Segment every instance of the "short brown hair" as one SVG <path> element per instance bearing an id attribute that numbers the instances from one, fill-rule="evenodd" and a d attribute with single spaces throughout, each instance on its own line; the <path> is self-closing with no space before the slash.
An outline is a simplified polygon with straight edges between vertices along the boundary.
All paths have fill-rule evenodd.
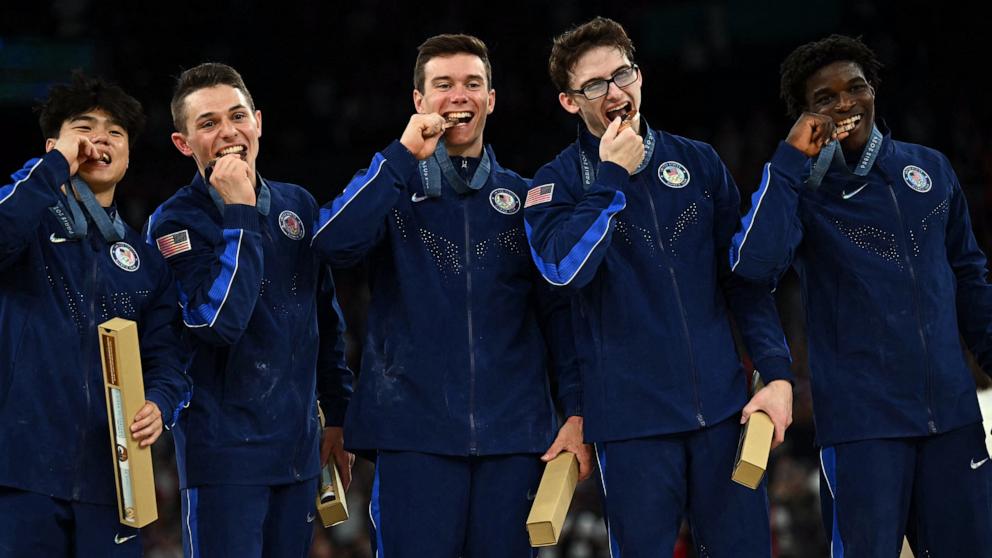
<path id="1" fill-rule="evenodd" d="M 575 27 L 561 34 L 554 39 L 548 66 L 551 79 L 556 88 L 562 92 L 571 91 L 569 75 L 579 58 L 591 49 L 602 46 L 616 47 L 633 63 L 634 46 L 623 27 L 612 19 L 597 17 L 595 19 Z"/>
<path id="2" fill-rule="evenodd" d="M 415 88 L 422 93 L 424 92 L 425 78 L 424 68 L 427 62 L 436 57 L 452 56 L 458 54 L 468 54 L 477 56 L 481 59 L 485 67 L 487 89 L 492 90 L 492 73 L 487 48 L 484 42 L 476 37 L 464 34 L 441 34 L 429 38 L 418 47 L 418 54 L 415 65 L 413 79 Z"/>
<path id="3" fill-rule="evenodd" d="M 255 110 L 253 99 L 241 76 L 234 68 L 222 63 L 204 63 L 195 67 L 185 70 L 177 79 L 170 107 L 174 125 L 177 131 L 185 133 L 186 117 L 184 104 L 186 97 L 201 89 L 222 85 L 226 85 L 239 90 L 244 94 L 251 110 Z"/>

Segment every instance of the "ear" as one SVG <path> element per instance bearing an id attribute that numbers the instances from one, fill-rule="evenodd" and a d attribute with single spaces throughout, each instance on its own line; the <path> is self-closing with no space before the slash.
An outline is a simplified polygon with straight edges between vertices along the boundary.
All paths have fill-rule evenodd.
<path id="1" fill-rule="evenodd" d="M 262 114 L 260 110 L 256 110 L 255 113 L 255 117 L 257 122 L 258 136 L 260 138 L 262 134 Z"/>
<path id="2" fill-rule="evenodd" d="M 424 100 L 424 95 L 418 90 L 414 88 L 413 95 L 413 100 L 416 112 L 420 114 L 424 114 L 424 106 L 423 108 Z"/>
<path id="3" fill-rule="evenodd" d="M 559 101 L 561 105 L 565 110 L 571 114 L 576 114 L 579 112 L 580 108 L 571 95 L 560 91 L 559 96 Z"/>
<path id="4" fill-rule="evenodd" d="M 495 89 L 490 89 L 488 96 L 487 109 L 487 114 L 492 114 L 494 110 L 495 106 L 496 98 L 496 94 Z"/>
<path id="5" fill-rule="evenodd" d="M 193 157 L 193 151 L 188 144 L 186 139 L 184 135 L 178 132 L 173 132 L 171 135 L 171 139 L 175 147 L 184 155 L 188 157 Z"/>
<path id="6" fill-rule="evenodd" d="M 870 84 L 868 84 L 868 88 L 870 93 L 872 97 L 875 97 L 876 95 L 876 91 L 874 86 Z"/>
<path id="7" fill-rule="evenodd" d="M 57 139 L 55 138 L 47 138 L 45 144 L 45 149 L 46 153 L 50 152 L 54 147 L 56 145 Z"/>

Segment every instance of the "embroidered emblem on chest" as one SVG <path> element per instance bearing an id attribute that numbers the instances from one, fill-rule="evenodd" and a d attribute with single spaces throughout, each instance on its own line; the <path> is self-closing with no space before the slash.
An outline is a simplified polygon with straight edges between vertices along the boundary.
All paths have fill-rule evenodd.
<path id="1" fill-rule="evenodd" d="M 913 165 L 909 165 L 904 168 L 902 173 L 904 180 L 910 188 L 917 192 L 924 193 L 929 191 L 932 187 L 932 181 L 929 175 L 920 167 Z"/>
<path id="2" fill-rule="evenodd" d="M 510 215 L 517 213 L 520 208 L 520 198 L 513 192 L 504 188 L 497 188 L 492 190 L 489 196 L 490 203 L 494 209 L 503 214 Z"/>
<path id="3" fill-rule="evenodd" d="M 302 239 L 305 233 L 305 228 L 302 221 L 297 214 L 289 210 L 285 210 L 280 213 L 278 220 L 280 228 L 287 237 L 293 240 L 298 240 Z"/>
<path id="4" fill-rule="evenodd" d="M 677 189 L 685 187 L 690 181 L 691 177 L 689 172 L 685 166 L 676 161 L 668 161 L 661 164 L 658 169 L 658 177 L 660 181 L 668 187 Z"/>
<path id="5" fill-rule="evenodd" d="M 134 272 L 138 270 L 140 266 L 140 260 L 136 251 L 132 246 L 125 242 L 116 242 L 110 248 L 110 254 L 113 261 L 119 268 L 129 272 Z"/>

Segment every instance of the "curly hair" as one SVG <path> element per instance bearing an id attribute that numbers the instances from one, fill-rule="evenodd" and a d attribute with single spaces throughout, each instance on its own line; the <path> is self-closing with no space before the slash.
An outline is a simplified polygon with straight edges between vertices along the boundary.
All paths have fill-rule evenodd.
<path id="1" fill-rule="evenodd" d="M 591 49 L 602 46 L 618 48 L 632 63 L 635 49 L 631 40 L 622 26 L 614 20 L 601 17 L 597 17 L 590 21 L 566 31 L 554 39 L 548 66 L 550 76 L 553 83 L 559 91 L 566 92 L 570 90 L 569 81 L 569 74 L 581 56 Z"/>
<path id="2" fill-rule="evenodd" d="M 788 115 L 795 119 L 807 108 L 806 93 L 807 80 L 816 72 L 825 66 L 838 61 L 850 61 L 859 65 L 862 70 L 869 85 L 876 89 L 881 82 L 879 73 L 883 65 L 872 50 L 861 41 L 860 37 L 854 38 L 848 36 L 833 34 L 826 38 L 799 46 L 786 57 L 780 68 L 780 96 L 785 103 Z"/>
<path id="3" fill-rule="evenodd" d="M 129 146 L 133 146 L 134 142 L 145 126 L 145 116 L 140 102 L 126 93 L 120 87 L 97 77 L 89 78 L 81 71 L 77 70 L 72 73 L 71 83 L 55 85 L 51 89 L 47 98 L 39 103 L 34 109 L 39 115 L 39 124 L 45 139 L 58 138 L 63 123 L 94 109 L 100 109 L 107 113 L 114 122 L 127 131 Z"/>

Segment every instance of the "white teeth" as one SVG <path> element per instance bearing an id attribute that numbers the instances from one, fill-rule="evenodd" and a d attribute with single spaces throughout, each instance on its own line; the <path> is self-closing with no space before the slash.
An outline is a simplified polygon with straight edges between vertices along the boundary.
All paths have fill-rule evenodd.
<path id="1" fill-rule="evenodd" d="M 454 112 L 446 114 L 446 120 L 450 122 L 459 123 L 466 123 L 472 119 L 472 113 L 463 111 L 461 112 Z"/>
<path id="2" fill-rule="evenodd" d="M 109 155 L 105 153 L 104 155 L 103 153 L 100 159 L 101 161 L 107 164 L 110 164 L 111 160 L 110 156 Z"/>
<path id="3" fill-rule="evenodd" d="M 219 156 L 236 153 L 240 153 L 244 151 L 244 146 L 231 146 L 223 149 L 218 152 Z"/>
<path id="4" fill-rule="evenodd" d="M 854 129 L 859 121 L 862 119 L 862 115 L 856 115 L 849 118 L 840 121 L 835 124 L 837 133 L 847 132 Z"/>

